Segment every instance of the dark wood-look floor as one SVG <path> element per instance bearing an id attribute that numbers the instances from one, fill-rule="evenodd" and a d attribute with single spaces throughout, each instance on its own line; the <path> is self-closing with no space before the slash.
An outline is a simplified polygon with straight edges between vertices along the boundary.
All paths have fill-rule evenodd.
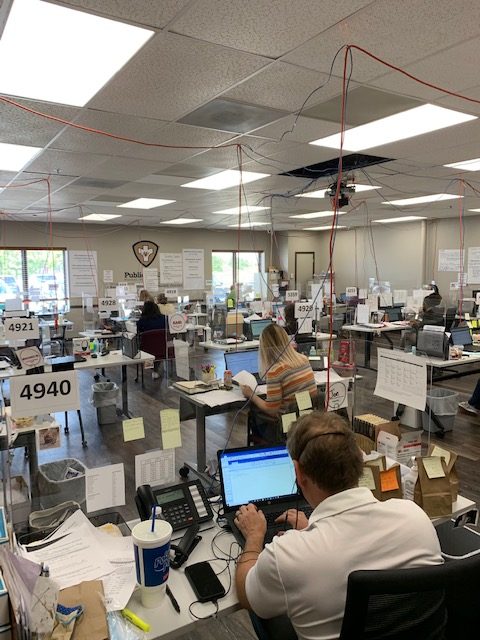
<path id="1" fill-rule="evenodd" d="M 129 367 L 129 396 L 130 408 L 134 416 L 144 416 L 146 440 L 124 443 L 121 418 L 114 424 L 98 427 L 95 410 L 90 403 L 92 372 L 80 372 L 82 414 L 89 448 L 83 450 L 75 412 L 70 412 L 70 435 L 63 436 L 61 448 L 40 453 L 39 463 L 69 457 L 77 458 L 90 468 L 120 462 L 124 462 L 125 468 L 127 505 L 117 508 L 126 520 L 137 517 L 134 501 L 134 467 L 135 455 L 152 449 L 161 448 L 159 413 L 162 408 L 178 406 L 178 399 L 174 391 L 169 388 L 166 380 L 152 380 L 150 371 L 145 372 L 145 388 L 134 382 L 135 368 Z M 459 412 L 456 416 L 453 430 L 446 433 L 442 439 L 432 434 L 431 441 L 450 448 L 459 454 L 457 466 L 460 479 L 461 494 L 480 503 L 480 418 Z M 240 640 L 252 640 L 255 636 L 246 611 L 240 611 L 232 615 L 199 624 L 195 631 L 185 636 L 183 640 L 199 640 L 233 638 Z M 229 446 L 243 446 L 246 441 L 245 415 L 240 415 L 232 429 L 233 413 L 207 418 L 207 459 L 215 456 L 217 450 L 223 448 L 229 436 Z M 377 373 L 360 368 L 361 380 L 357 383 L 356 400 L 356 414 L 371 412 L 390 418 L 392 413 L 392 403 L 373 395 Z M 182 447 L 176 450 L 176 464 L 177 470 L 185 460 L 195 460 L 195 425 L 192 419 L 181 424 Z M 460 401 L 468 398 L 478 378 L 478 372 L 468 376 L 439 383 L 443 387 L 458 391 Z M 218 365 L 218 373 L 223 372 L 223 355 L 218 353 L 204 354 L 198 351 L 191 363 L 198 371 L 200 361 L 215 361 Z M 26 464 L 21 450 L 15 450 L 12 472 L 28 475 Z M 363 341 L 357 344 L 358 360 L 363 362 L 362 356 Z M 111 370 L 111 380 L 119 382 L 119 372 Z M 372 366 L 374 366 L 376 349 L 372 347 Z M 425 448 L 429 437 L 424 433 Z M 63 422 L 63 413 L 56 416 Z"/>

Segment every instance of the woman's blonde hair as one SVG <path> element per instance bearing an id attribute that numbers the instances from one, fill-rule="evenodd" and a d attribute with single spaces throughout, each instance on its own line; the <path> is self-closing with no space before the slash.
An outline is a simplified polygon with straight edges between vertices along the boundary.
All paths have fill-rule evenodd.
<path id="1" fill-rule="evenodd" d="M 275 324 L 269 324 L 262 332 L 260 338 L 259 352 L 260 368 L 260 375 L 263 377 L 267 371 L 274 364 L 281 363 L 293 368 L 305 365 L 306 358 L 295 350 L 292 345 L 291 339 L 283 328 Z"/>
<path id="2" fill-rule="evenodd" d="M 148 290 L 144 289 L 141 289 L 138 296 L 139 301 L 144 302 L 148 300 L 153 301 L 154 301 L 154 299 L 152 295 Z"/>

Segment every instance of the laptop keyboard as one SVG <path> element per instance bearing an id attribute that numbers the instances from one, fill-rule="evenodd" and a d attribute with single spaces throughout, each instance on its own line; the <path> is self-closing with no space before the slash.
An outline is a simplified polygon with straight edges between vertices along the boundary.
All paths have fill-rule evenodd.
<path id="1" fill-rule="evenodd" d="M 282 522 L 277 523 L 274 521 L 285 513 L 285 509 L 277 512 L 269 512 L 264 514 L 266 519 L 267 525 L 267 529 L 274 528 L 282 527 Z M 307 506 L 301 509 L 305 514 L 307 518 L 311 515 L 312 511 L 311 507 Z"/>

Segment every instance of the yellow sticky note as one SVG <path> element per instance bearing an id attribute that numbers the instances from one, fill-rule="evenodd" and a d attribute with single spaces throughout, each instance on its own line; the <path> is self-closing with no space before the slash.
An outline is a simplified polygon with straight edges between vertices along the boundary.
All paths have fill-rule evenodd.
<path id="1" fill-rule="evenodd" d="M 381 489 L 382 493 L 399 489 L 398 479 L 395 467 L 385 471 L 380 471 L 380 479 Z"/>
<path id="2" fill-rule="evenodd" d="M 169 449 L 182 446 L 180 426 L 180 417 L 178 409 L 166 409 L 161 411 L 160 412 L 160 416 L 162 437 L 163 449 Z"/>
<path id="3" fill-rule="evenodd" d="M 124 420 L 122 424 L 123 428 L 124 441 L 126 442 L 145 438 L 144 423 L 143 417 L 136 418 Z"/>
<path id="4" fill-rule="evenodd" d="M 364 467 L 362 474 L 359 480 L 358 487 L 365 487 L 373 491 L 375 490 L 375 482 L 373 472 L 371 467 Z"/>
<path id="5" fill-rule="evenodd" d="M 296 421 L 297 417 L 295 412 L 293 412 L 282 415 L 282 427 L 283 433 L 288 433 L 289 430 L 292 424 L 292 423 Z"/>
<path id="6" fill-rule="evenodd" d="M 299 416 L 301 417 L 308 414 L 312 413 L 313 409 L 307 409 L 299 411 Z"/>
<path id="7" fill-rule="evenodd" d="M 441 457 L 432 456 L 434 457 L 427 457 L 422 459 L 425 470 L 429 479 L 433 479 L 438 478 L 445 477 L 445 473 L 441 461 Z"/>
<path id="8" fill-rule="evenodd" d="M 433 456 L 438 457 L 442 457 L 444 458 L 447 465 L 448 466 L 450 459 L 451 455 L 450 452 L 440 447 L 435 445 L 430 455 Z"/>
<path id="9" fill-rule="evenodd" d="M 308 391 L 304 391 L 295 394 L 297 404 L 299 411 L 313 408 L 312 407 L 312 402 L 310 394 Z"/>

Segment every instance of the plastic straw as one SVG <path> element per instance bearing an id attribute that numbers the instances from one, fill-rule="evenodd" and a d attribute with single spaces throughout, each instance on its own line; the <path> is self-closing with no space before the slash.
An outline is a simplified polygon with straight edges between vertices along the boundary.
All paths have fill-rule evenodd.
<path id="1" fill-rule="evenodd" d="M 155 528 L 156 510 L 156 505 L 153 505 L 152 510 L 152 517 L 151 532 L 154 532 Z"/>

